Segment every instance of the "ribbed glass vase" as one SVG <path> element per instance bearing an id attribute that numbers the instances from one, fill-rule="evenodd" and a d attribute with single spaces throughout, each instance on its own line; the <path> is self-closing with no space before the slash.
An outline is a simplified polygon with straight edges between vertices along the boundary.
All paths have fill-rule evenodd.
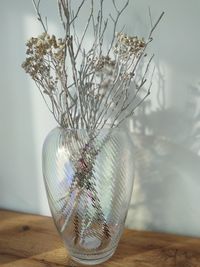
<path id="1" fill-rule="evenodd" d="M 62 238 L 72 259 L 83 264 L 90 265 L 98 264 L 105 261 L 111 257 L 115 251 L 123 230 L 132 191 L 134 171 L 133 165 L 133 158 L 130 139 L 127 131 L 118 128 L 112 129 L 105 129 L 93 131 L 65 129 L 57 127 L 49 133 L 45 141 L 43 148 L 43 173 L 49 204 L 56 227 Z"/>

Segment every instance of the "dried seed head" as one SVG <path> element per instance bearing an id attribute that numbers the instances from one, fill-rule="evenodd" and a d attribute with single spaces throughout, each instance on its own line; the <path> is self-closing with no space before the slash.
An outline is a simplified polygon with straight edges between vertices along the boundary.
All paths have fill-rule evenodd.
<path id="1" fill-rule="evenodd" d="M 114 47 L 114 53 L 118 55 L 123 59 L 127 60 L 128 59 L 134 56 L 138 57 L 145 47 L 146 45 L 144 38 L 140 39 L 136 36 L 129 36 L 126 34 L 121 32 L 116 34 L 116 43 Z"/>
<path id="2" fill-rule="evenodd" d="M 43 79 L 41 78 L 46 74 L 49 79 L 50 81 L 51 79 L 50 88 L 52 88 L 52 86 L 56 81 L 53 82 L 53 78 L 51 77 L 50 76 L 50 62 L 55 62 L 56 66 L 56 70 L 61 70 L 63 66 L 63 64 L 65 60 L 65 49 L 67 44 L 68 43 L 60 38 L 57 40 L 55 36 L 55 35 L 50 36 L 49 34 L 45 32 L 38 36 L 39 37 L 34 37 L 30 38 L 26 44 L 27 48 L 26 55 L 27 53 L 27 57 L 25 61 L 22 65 L 26 72 L 30 74 L 30 76 L 35 80 Z"/>
<path id="3" fill-rule="evenodd" d="M 100 58 L 96 58 L 93 62 L 95 70 L 97 73 L 97 74 L 101 72 L 101 73 L 105 73 L 109 75 L 109 76 L 112 75 L 113 71 L 114 67 L 115 69 L 115 64 L 116 64 L 115 60 L 113 60 L 108 56 L 101 56 Z"/>

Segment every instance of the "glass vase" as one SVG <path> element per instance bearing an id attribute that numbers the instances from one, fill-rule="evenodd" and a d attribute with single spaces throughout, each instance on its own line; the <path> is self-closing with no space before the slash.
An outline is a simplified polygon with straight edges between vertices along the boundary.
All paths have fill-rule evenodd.
<path id="1" fill-rule="evenodd" d="M 112 129 L 104 129 L 91 131 L 87 130 L 65 129 L 58 127 L 49 133 L 44 143 L 43 150 L 43 173 L 48 200 L 53 219 L 57 228 L 72 259 L 82 264 L 91 265 L 102 263 L 111 257 L 115 251 L 123 231 L 132 191 L 134 174 L 132 149 L 130 136 L 127 131 L 118 128 Z"/>

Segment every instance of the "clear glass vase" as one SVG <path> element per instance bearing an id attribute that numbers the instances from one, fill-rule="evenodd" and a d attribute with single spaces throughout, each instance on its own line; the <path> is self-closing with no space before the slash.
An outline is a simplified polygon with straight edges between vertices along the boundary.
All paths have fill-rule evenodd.
<path id="1" fill-rule="evenodd" d="M 132 191 L 134 174 L 132 148 L 128 132 L 118 128 L 97 130 L 94 131 L 65 129 L 57 127 L 48 134 L 43 147 L 43 173 L 49 204 L 56 227 L 62 238 L 72 259 L 83 264 L 90 265 L 98 264 L 105 261 L 111 257 L 115 251 L 123 230 Z"/>

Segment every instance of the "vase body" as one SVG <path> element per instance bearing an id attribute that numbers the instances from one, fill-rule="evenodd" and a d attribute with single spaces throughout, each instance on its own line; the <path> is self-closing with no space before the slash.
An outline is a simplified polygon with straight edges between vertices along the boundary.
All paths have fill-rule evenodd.
<path id="1" fill-rule="evenodd" d="M 105 129 L 93 131 L 64 129 L 58 127 L 51 131 L 44 142 L 43 151 L 43 172 L 47 195 L 53 219 L 58 230 L 70 255 L 76 261 L 88 265 L 98 264 L 105 261 L 111 257 L 115 251 L 122 233 L 127 213 L 132 191 L 134 171 L 133 164 L 133 158 L 130 139 L 128 133 L 121 129 Z"/>

